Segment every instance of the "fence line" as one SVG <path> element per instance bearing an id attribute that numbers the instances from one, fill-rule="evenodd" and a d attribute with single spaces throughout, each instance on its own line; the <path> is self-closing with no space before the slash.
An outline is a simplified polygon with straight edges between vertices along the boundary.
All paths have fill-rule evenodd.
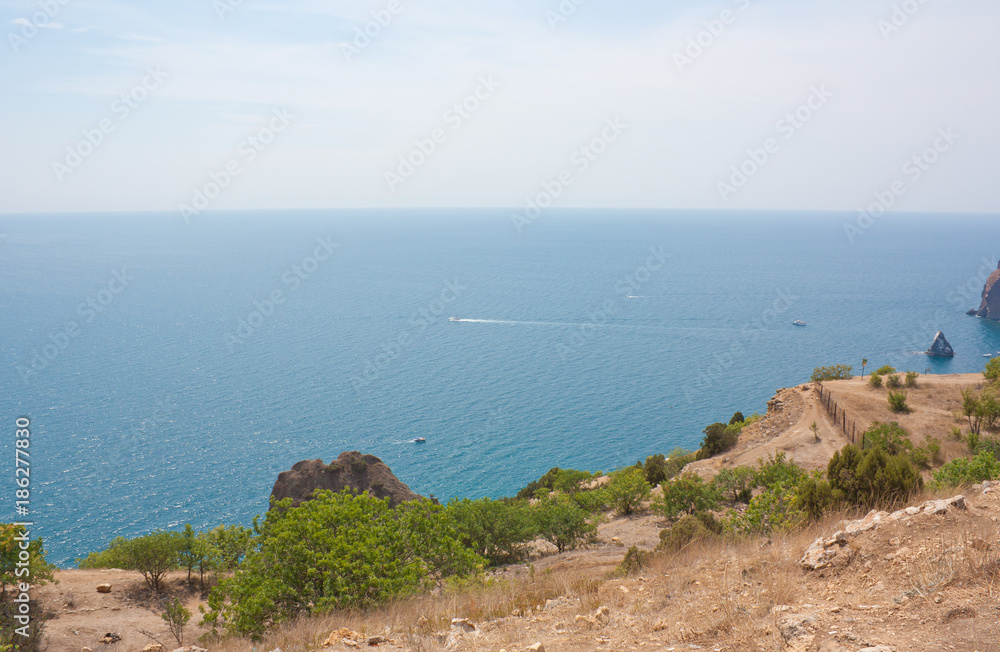
<path id="1" fill-rule="evenodd" d="M 841 406 L 834 400 L 831 392 L 825 389 L 821 383 L 816 383 L 819 393 L 820 403 L 831 417 L 835 425 L 841 429 L 852 444 L 860 444 L 863 449 L 864 443 L 864 431 L 859 432 L 857 421 L 853 419 L 849 420 L 846 409 Z"/>

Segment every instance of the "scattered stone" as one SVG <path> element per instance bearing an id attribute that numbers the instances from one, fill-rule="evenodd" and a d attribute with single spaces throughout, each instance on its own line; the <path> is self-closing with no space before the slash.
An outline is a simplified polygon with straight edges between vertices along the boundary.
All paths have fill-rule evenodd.
<path id="1" fill-rule="evenodd" d="M 199 647 L 191 645 L 193 646 L 188 646 L 177 648 L 172 652 L 209 652 L 204 648 Z"/>
<path id="2" fill-rule="evenodd" d="M 451 622 L 452 629 L 458 629 L 467 632 L 475 632 L 478 628 L 466 618 L 453 618 Z"/>
<path id="3" fill-rule="evenodd" d="M 610 623 L 610 609 L 606 606 L 601 606 L 591 614 L 585 616 L 581 615 L 576 616 L 575 622 L 587 628 L 600 627 Z"/>
<path id="4" fill-rule="evenodd" d="M 330 647 L 342 642 L 349 646 L 348 640 L 355 643 L 359 640 L 366 639 L 363 635 L 357 632 L 344 628 L 340 628 L 340 629 L 333 631 L 323 644 L 323 647 Z"/>
<path id="5" fill-rule="evenodd" d="M 106 594 L 111 593 L 112 589 L 112 585 L 105 583 L 106 584 L 101 584 L 96 587 L 97 592 Z"/>
<path id="6" fill-rule="evenodd" d="M 540 642 L 538 642 L 526 648 L 527 652 L 545 652 L 545 646 Z"/>
<path id="7" fill-rule="evenodd" d="M 860 652 L 896 652 L 894 648 L 884 645 L 876 645 L 878 646 L 866 647 L 858 651 Z"/>
<path id="8" fill-rule="evenodd" d="M 104 637 L 99 641 L 105 645 L 110 645 L 117 642 L 122 640 L 121 634 L 113 633 L 106 633 Z"/>
<path id="9" fill-rule="evenodd" d="M 427 628 L 429 624 L 428 618 L 421 616 L 416 622 L 417 628 L 422 630 Z"/>
<path id="10" fill-rule="evenodd" d="M 848 652 L 847 648 L 839 644 L 835 641 L 828 641 L 819 647 L 818 652 Z"/>
<path id="11" fill-rule="evenodd" d="M 145 646 L 142 650 L 142 652 L 166 652 L 164 646 L 158 643 L 154 643 Z"/>

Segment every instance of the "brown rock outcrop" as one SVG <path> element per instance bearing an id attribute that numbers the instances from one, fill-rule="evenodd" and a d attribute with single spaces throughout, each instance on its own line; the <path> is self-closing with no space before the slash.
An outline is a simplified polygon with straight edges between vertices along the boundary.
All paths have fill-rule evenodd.
<path id="1" fill-rule="evenodd" d="M 272 490 L 271 497 L 276 500 L 291 498 L 295 506 L 311 498 L 317 489 L 339 492 L 346 488 L 358 494 L 366 491 L 379 498 L 389 498 L 390 506 L 394 507 L 403 502 L 422 499 L 420 495 L 413 492 L 391 472 L 388 466 L 377 457 L 356 452 L 345 452 L 328 465 L 321 460 L 307 460 L 296 463 L 291 470 L 280 473 Z"/>
<path id="2" fill-rule="evenodd" d="M 1000 265 L 999 268 L 991 273 L 986 282 L 982 296 L 982 301 L 977 314 L 980 317 L 996 321 L 1000 321 Z"/>

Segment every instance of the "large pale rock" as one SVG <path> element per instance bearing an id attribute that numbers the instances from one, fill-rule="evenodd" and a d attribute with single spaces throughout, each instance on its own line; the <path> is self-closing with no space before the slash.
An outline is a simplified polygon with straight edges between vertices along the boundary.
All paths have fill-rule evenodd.
<path id="1" fill-rule="evenodd" d="M 105 583 L 106 584 L 101 584 L 96 587 L 97 592 L 106 594 L 111 593 L 112 589 L 112 585 Z"/>

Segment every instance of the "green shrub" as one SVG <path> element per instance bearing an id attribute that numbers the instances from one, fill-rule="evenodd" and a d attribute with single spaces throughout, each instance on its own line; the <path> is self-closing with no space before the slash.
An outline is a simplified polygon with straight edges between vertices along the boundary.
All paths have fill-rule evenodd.
<path id="1" fill-rule="evenodd" d="M 983 373 L 986 380 L 991 383 L 997 383 L 1000 379 L 1000 358 L 993 358 L 986 365 L 986 367 Z"/>
<path id="2" fill-rule="evenodd" d="M 883 379 L 881 375 L 874 373 L 869 377 L 869 385 L 873 388 L 881 388 L 883 384 Z"/>
<path id="3" fill-rule="evenodd" d="M 726 530 L 739 535 L 770 533 L 775 530 L 782 531 L 792 530 L 806 520 L 806 514 L 797 507 L 796 485 L 776 483 L 767 488 L 761 493 L 752 498 L 746 510 L 742 512 L 732 512 L 726 523 Z"/>
<path id="4" fill-rule="evenodd" d="M 940 464 L 942 460 L 940 440 L 929 435 L 926 439 L 926 449 L 930 457 L 931 462 L 935 464 Z"/>
<path id="5" fill-rule="evenodd" d="M 1000 419 L 1000 399 L 993 387 L 988 387 L 981 392 L 977 392 L 971 388 L 962 389 L 963 407 L 963 414 L 968 418 L 971 432 L 979 436 L 983 427 L 990 429 L 995 428 L 997 423 Z"/>
<path id="6" fill-rule="evenodd" d="M 446 514 L 453 521 L 458 540 L 467 548 L 487 560 L 492 567 L 517 562 L 528 556 L 528 543 L 535 537 L 535 526 L 529 506 L 521 501 L 497 501 L 484 498 L 473 501 L 468 499 L 451 501 L 446 508 Z"/>
<path id="7" fill-rule="evenodd" d="M 218 570 L 230 572 L 236 569 L 254 544 L 253 530 L 237 525 L 220 525 L 207 533 L 207 541 L 215 556 L 215 565 Z"/>
<path id="8" fill-rule="evenodd" d="M 125 568 L 126 562 L 122 556 L 120 546 L 127 541 L 124 537 L 117 537 L 111 541 L 106 549 L 102 551 L 88 553 L 87 557 L 75 559 L 79 569 L 94 569 Z"/>
<path id="9" fill-rule="evenodd" d="M 898 389 L 902 387 L 902 382 L 898 374 L 893 373 L 886 376 L 886 384 L 887 388 L 892 389 Z"/>
<path id="10" fill-rule="evenodd" d="M 439 578 L 478 572 L 485 562 L 458 542 L 458 534 L 442 506 L 426 501 L 407 502 L 392 510 L 386 501 L 365 493 L 357 495 L 347 490 L 340 493 L 317 491 L 314 498 L 293 508 L 290 498 L 273 504 L 263 523 L 258 525 L 258 543 L 248 554 L 232 578 L 222 580 L 209 596 L 209 609 L 203 621 L 214 629 L 221 627 L 234 634 L 249 635 L 257 640 L 268 627 L 310 613 L 370 608 L 430 586 Z"/>
<path id="11" fill-rule="evenodd" d="M 690 472 L 662 484 L 662 496 L 654 500 L 654 508 L 670 520 L 675 520 L 682 514 L 690 514 L 718 509 L 718 497 L 713 486 L 704 483 L 700 476 Z"/>
<path id="12" fill-rule="evenodd" d="M 179 599 L 175 598 L 166 604 L 164 613 L 160 616 L 166 622 L 171 633 L 177 641 L 179 646 L 183 646 L 183 632 L 184 628 L 191 618 L 191 612 L 186 609 Z"/>
<path id="13" fill-rule="evenodd" d="M 953 460 L 933 473 L 936 484 L 943 486 L 956 487 L 968 484 L 980 483 L 987 480 L 995 480 L 1000 479 L 1000 463 L 992 452 L 981 452 L 973 458 L 961 458 Z"/>
<path id="14" fill-rule="evenodd" d="M 911 411 L 907 403 L 907 395 L 906 391 L 901 391 L 897 392 L 889 391 L 888 396 L 888 404 L 891 411 L 895 413 L 908 413 Z"/>
<path id="15" fill-rule="evenodd" d="M 677 447 L 668 454 L 665 461 L 664 471 L 666 476 L 665 480 L 670 480 L 682 471 L 686 465 L 696 460 L 696 453 L 685 449 L 681 447 Z"/>
<path id="16" fill-rule="evenodd" d="M 704 437 L 700 451 L 701 458 L 703 459 L 717 455 L 726 451 L 733 447 L 737 443 L 740 429 L 735 426 L 728 426 L 722 423 L 715 423 L 708 426 L 704 431 Z"/>
<path id="17" fill-rule="evenodd" d="M 981 437 L 976 443 L 975 449 L 971 452 L 975 454 L 986 452 L 992 453 L 1000 461 L 1000 439 L 993 437 Z"/>
<path id="18" fill-rule="evenodd" d="M 963 441 L 963 434 L 961 428 L 957 426 L 951 427 L 950 435 L 951 439 L 958 441 Z"/>
<path id="19" fill-rule="evenodd" d="M 849 365 L 833 365 L 835 366 L 819 367 L 815 368 L 811 377 L 811 381 L 816 382 L 821 382 L 835 380 L 848 380 L 853 378 L 852 371 L 853 367 Z"/>
<path id="20" fill-rule="evenodd" d="M 895 501 L 904 500 L 923 487 L 923 480 L 906 455 L 891 455 L 879 447 L 863 450 L 854 445 L 849 445 L 835 452 L 828 465 L 827 475 L 835 501 L 867 507 L 890 504 Z"/>
<path id="21" fill-rule="evenodd" d="M 776 484 L 788 486 L 796 485 L 806 474 L 804 470 L 793 462 L 786 460 L 786 454 L 780 451 L 773 455 L 769 455 L 767 460 L 761 458 L 758 462 L 758 469 L 755 470 L 753 478 L 753 486 L 767 488 Z"/>
<path id="22" fill-rule="evenodd" d="M 737 410 L 731 418 L 728 425 L 732 425 L 742 423 L 746 420 L 742 412 Z"/>
<path id="23" fill-rule="evenodd" d="M 647 457 L 643 466 L 643 470 L 647 483 L 652 486 L 657 486 L 667 479 L 666 457 L 662 454 L 657 454 Z"/>
<path id="24" fill-rule="evenodd" d="M 713 532 L 708 529 L 700 519 L 693 515 L 689 514 L 681 518 L 669 528 L 659 531 L 660 542 L 658 549 L 674 552 L 678 551 L 695 541 L 706 540 L 713 537 Z"/>
<path id="25" fill-rule="evenodd" d="M 890 365 L 884 365 L 874 371 L 873 374 L 881 375 L 883 376 L 885 375 L 897 373 L 896 369 Z"/>
<path id="26" fill-rule="evenodd" d="M 532 508 L 536 530 L 536 534 L 556 546 L 559 553 L 585 546 L 596 541 L 596 525 L 589 521 L 589 513 L 576 504 L 568 496 L 559 495 L 540 501 Z"/>
<path id="27" fill-rule="evenodd" d="M 919 375 L 917 372 L 910 371 L 906 372 L 905 381 L 905 385 L 909 388 L 913 388 L 917 387 L 917 383 Z"/>
<path id="28" fill-rule="evenodd" d="M 897 455 L 907 453 L 914 448 L 909 438 L 909 433 L 896 422 L 885 423 L 876 421 L 866 430 L 863 436 L 863 449 L 880 449 L 891 455 Z"/>
<path id="29" fill-rule="evenodd" d="M 816 472 L 801 479 L 796 491 L 795 507 L 812 520 L 818 520 L 834 503 L 833 490 L 829 482 L 823 478 L 821 472 Z"/>
<path id="30" fill-rule="evenodd" d="M 627 552 L 623 560 L 616 569 L 615 574 L 620 577 L 628 577 L 637 573 L 649 565 L 650 553 L 639 550 L 636 546 L 631 546 Z"/>
<path id="31" fill-rule="evenodd" d="M 754 469 L 747 467 L 738 467 L 734 468 L 722 468 L 712 481 L 713 486 L 720 496 L 735 502 L 749 503 L 751 498 L 754 479 Z"/>
<path id="32" fill-rule="evenodd" d="M 591 490 L 580 491 L 569 495 L 570 499 L 588 514 L 592 514 L 606 510 L 610 507 L 611 499 L 606 486 L 602 486 Z"/>
<path id="33" fill-rule="evenodd" d="M 27 625 L 16 620 L 18 604 L 12 601 L 22 592 L 14 589 L 21 583 L 29 583 L 34 590 L 52 580 L 54 567 L 46 562 L 43 540 L 39 538 L 24 543 L 28 547 L 24 551 L 18 538 L 25 532 L 22 527 L 0 522 L 0 649 L 12 649 L 16 652 L 43 652 L 46 648 L 43 613 L 33 605 L 29 605 L 31 620 Z M 26 552 L 28 556 L 26 566 L 20 555 Z"/>
<path id="34" fill-rule="evenodd" d="M 651 489 L 646 480 L 643 470 L 632 467 L 627 467 L 611 474 L 610 479 L 605 488 L 611 505 L 619 515 L 630 515 L 639 507 L 641 503 L 649 498 Z"/>
<path id="35" fill-rule="evenodd" d="M 558 491 L 566 493 L 573 493 L 580 490 L 583 483 L 592 479 L 598 475 L 584 471 L 554 467 L 537 480 L 530 483 L 519 491 L 515 497 L 522 499 L 528 499 L 539 496 L 541 489 L 546 494 L 552 491 Z"/>

